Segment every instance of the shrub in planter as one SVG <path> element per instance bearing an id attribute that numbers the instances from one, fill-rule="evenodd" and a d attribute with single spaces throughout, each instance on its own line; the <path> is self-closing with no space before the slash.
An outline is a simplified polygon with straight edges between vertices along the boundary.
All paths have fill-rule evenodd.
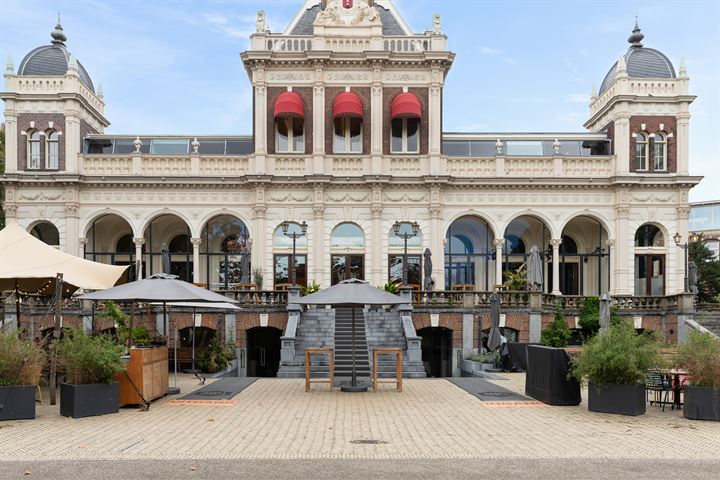
<path id="1" fill-rule="evenodd" d="M 553 323 L 541 332 L 541 343 L 544 345 L 549 347 L 562 348 L 567 346 L 572 336 L 572 333 L 566 322 L 564 313 L 558 301 L 555 306 L 555 319 Z"/>
<path id="2" fill-rule="evenodd" d="M 40 378 L 41 373 L 46 361 L 45 351 L 38 345 L 33 342 L 20 339 L 16 332 L 4 333 L 0 331 L 0 420 L 8 420 L 31 419 L 35 418 L 35 390 Z"/>
<path id="3" fill-rule="evenodd" d="M 679 369 L 686 371 L 689 375 L 689 384 L 685 388 L 685 396 L 683 408 L 684 417 L 692 419 L 720 421 L 720 339 L 709 333 L 704 333 L 693 331 L 685 342 L 680 345 L 677 365 Z"/>
<path id="4" fill-rule="evenodd" d="M 651 335 L 636 335 L 633 326 L 625 320 L 611 324 L 605 331 L 601 332 L 586 343 L 580 355 L 573 359 L 572 374 L 579 382 L 588 381 L 588 409 L 592 411 L 628 415 L 639 415 L 645 413 L 645 397 L 644 384 L 647 370 L 658 366 L 660 345 Z"/>
<path id="5" fill-rule="evenodd" d="M 220 345 L 216 337 L 213 337 L 210 341 L 207 347 L 200 352 L 200 357 L 198 361 L 198 364 L 201 370 L 208 373 L 215 373 L 227 369 L 230 365 L 229 351 L 230 349 Z"/>
<path id="6" fill-rule="evenodd" d="M 467 357 L 466 360 L 470 362 L 479 363 L 481 366 L 481 368 L 475 368 L 472 370 L 485 370 L 494 368 L 497 363 L 500 359 L 500 354 L 496 351 L 490 352 L 473 355 Z"/>
<path id="7" fill-rule="evenodd" d="M 113 382 L 113 375 L 122 370 L 122 356 L 124 347 L 115 343 L 109 336 L 90 336 L 81 329 L 72 329 L 57 346 L 59 363 L 66 375 L 67 382 L 61 385 L 61 401 L 60 410 L 62 415 L 77 418 L 119 412 L 119 391 L 118 384 Z"/>

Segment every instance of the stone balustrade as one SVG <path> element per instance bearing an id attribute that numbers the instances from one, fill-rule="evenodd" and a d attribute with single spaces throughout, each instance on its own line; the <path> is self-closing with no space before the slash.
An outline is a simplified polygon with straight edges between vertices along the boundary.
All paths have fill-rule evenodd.
<path id="1" fill-rule="evenodd" d="M 315 50 L 320 51 L 347 52 L 383 51 L 402 53 L 420 53 L 433 51 L 438 52 L 447 51 L 447 40 L 445 36 L 424 34 L 399 37 L 337 35 L 332 33 L 314 36 L 300 35 L 289 35 L 266 33 L 258 33 L 251 37 L 251 51 L 288 52 L 306 52 Z"/>

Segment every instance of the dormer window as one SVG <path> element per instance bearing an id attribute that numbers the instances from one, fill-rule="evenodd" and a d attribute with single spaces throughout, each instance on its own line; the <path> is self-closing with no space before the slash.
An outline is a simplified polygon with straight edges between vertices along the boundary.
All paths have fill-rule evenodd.
<path id="1" fill-rule="evenodd" d="M 46 168 L 50 170 L 57 170 L 59 167 L 59 150 L 58 133 L 54 130 L 50 130 L 46 132 Z"/>
<path id="2" fill-rule="evenodd" d="M 41 153 L 40 132 L 35 130 L 27 131 L 28 138 L 27 161 L 27 169 L 41 169 Z"/>
<path id="3" fill-rule="evenodd" d="M 417 154 L 420 150 L 420 128 L 421 106 L 417 96 L 408 92 L 400 94 L 393 100 L 391 110 L 391 133 L 390 149 L 391 153 L 412 154 Z"/>
<path id="4" fill-rule="evenodd" d="M 654 163 L 653 163 L 655 171 L 667 171 L 667 137 L 663 132 L 655 133 L 653 141 L 654 148 L 653 149 Z"/>
<path id="5" fill-rule="evenodd" d="M 274 111 L 276 131 L 276 153 L 305 153 L 304 112 L 304 103 L 301 97 L 296 93 L 288 91 L 280 94 L 276 101 Z"/>
<path id="6" fill-rule="evenodd" d="M 358 95 L 352 92 L 343 92 L 336 97 L 333 104 L 334 134 L 334 153 L 347 154 L 358 154 L 362 152 L 363 104 Z"/>
<path id="7" fill-rule="evenodd" d="M 636 171 L 646 171 L 648 168 L 648 160 L 647 156 L 648 150 L 648 136 L 643 132 L 636 134 L 636 155 L 635 153 L 636 161 Z"/>

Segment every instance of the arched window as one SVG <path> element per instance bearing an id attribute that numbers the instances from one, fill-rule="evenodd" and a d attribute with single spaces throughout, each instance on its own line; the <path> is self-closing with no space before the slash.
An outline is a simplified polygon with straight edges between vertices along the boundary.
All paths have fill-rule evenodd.
<path id="1" fill-rule="evenodd" d="M 654 134 L 654 148 L 653 152 L 654 156 L 654 171 L 663 171 L 667 170 L 667 137 L 663 132 L 659 132 Z"/>
<path id="2" fill-rule="evenodd" d="M 648 141 L 648 137 L 645 133 L 641 132 L 636 134 L 636 170 L 641 171 L 647 170 L 648 166 L 647 163 Z"/>
<path id="3" fill-rule="evenodd" d="M 562 255 L 574 255 L 578 253 L 578 249 L 577 244 L 570 236 L 563 235 L 559 253 Z"/>
<path id="4" fill-rule="evenodd" d="M 36 131 L 29 131 L 28 134 L 27 166 L 28 169 L 40 169 L 41 165 L 40 132 Z"/>
<path id="5" fill-rule="evenodd" d="M 247 238 L 237 234 L 234 234 L 229 236 L 224 239 L 221 245 L 221 252 L 224 253 L 234 255 L 239 255 L 245 252 L 248 248 L 247 242 Z"/>
<path id="6" fill-rule="evenodd" d="M 649 224 L 644 224 L 636 231 L 635 238 L 635 247 L 645 248 L 646 247 L 665 247 L 664 237 L 661 231 L 657 226 Z"/>
<path id="7" fill-rule="evenodd" d="M 487 222 L 481 218 L 469 215 L 458 218 L 450 224 L 446 233 L 444 253 L 445 285 L 445 290 L 451 290 L 459 288 L 471 288 L 478 291 L 488 291 L 495 280 L 491 280 L 491 276 L 495 270 L 496 261 L 493 243 L 494 233 Z"/>
<path id="8" fill-rule="evenodd" d="M 503 253 L 508 254 L 523 254 L 527 253 L 525 244 L 523 240 L 519 237 L 515 235 L 510 234 L 505 236 L 505 243 L 503 249 Z"/>
<path id="9" fill-rule="evenodd" d="M 192 247 L 190 243 L 190 239 L 188 235 L 184 234 L 180 234 L 175 236 L 168 245 L 168 249 L 169 253 L 174 253 L 189 254 L 193 252 Z"/>
<path id="10" fill-rule="evenodd" d="M 362 134 L 363 112 L 363 103 L 359 96 L 353 92 L 348 91 L 340 94 L 335 98 L 333 105 L 334 133 L 334 153 L 362 153 Z"/>
<path id="11" fill-rule="evenodd" d="M 292 249 L 293 242 L 291 238 L 283 233 L 282 225 L 275 229 L 273 240 L 273 246 L 280 249 Z M 288 233 L 296 233 L 300 232 L 302 228 L 301 225 L 295 222 L 289 222 Z M 296 248 L 303 248 L 307 247 L 307 234 L 296 239 Z"/>
<path id="12" fill-rule="evenodd" d="M 335 227 L 331 235 L 331 246 L 334 247 L 361 248 L 365 246 L 365 236 L 363 230 L 357 225 L 353 223 L 342 223 Z"/>
<path id="13" fill-rule="evenodd" d="M 304 130 L 304 119 L 295 117 L 280 117 L 276 119 L 276 151 L 279 153 L 304 153 L 305 149 Z"/>
<path id="14" fill-rule="evenodd" d="M 37 238 L 47 244 L 53 246 L 59 246 L 59 233 L 56 227 L 52 224 L 48 222 L 42 222 L 33 227 L 30 233 Z"/>
<path id="15" fill-rule="evenodd" d="M 46 168 L 51 170 L 55 170 L 59 168 L 59 147 L 58 136 L 57 132 L 53 130 L 49 130 L 46 134 Z"/>
<path id="16" fill-rule="evenodd" d="M 130 254 L 135 253 L 135 247 L 132 234 L 126 234 L 117 241 L 116 246 L 115 252 L 120 253 L 128 253 Z"/>
<path id="17" fill-rule="evenodd" d="M 363 230 L 357 225 L 353 223 L 341 223 L 334 228 L 331 235 L 331 248 L 333 251 L 331 254 L 331 286 L 341 281 L 352 278 L 364 279 L 364 257 L 365 237 Z"/>
<path id="18" fill-rule="evenodd" d="M 664 236 L 662 232 L 656 225 L 646 224 L 637 229 L 635 236 L 635 245 L 636 249 L 635 256 L 634 274 L 635 292 L 635 296 L 660 296 L 665 295 L 665 264 L 666 260 L 663 248 L 665 244 Z"/>
<path id="19" fill-rule="evenodd" d="M 422 111 L 419 99 L 413 93 L 405 92 L 398 95 L 393 101 L 391 107 L 391 136 L 390 149 L 391 153 L 406 153 L 408 154 L 419 153 L 420 149 L 420 120 Z"/>

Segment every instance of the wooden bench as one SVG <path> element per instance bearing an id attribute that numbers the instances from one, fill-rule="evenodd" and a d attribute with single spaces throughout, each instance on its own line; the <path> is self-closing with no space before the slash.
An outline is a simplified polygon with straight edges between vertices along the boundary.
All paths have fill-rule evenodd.
<path id="1" fill-rule="evenodd" d="M 398 348 L 375 348 L 373 351 L 373 390 L 377 391 L 377 387 L 379 383 L 395 383 L 398 392 L 402 392 L 402 349 Z M 395 355 L 396 369 L 396 377 L 393 379 L 379 380 L 378 375 L 378 357 L 381 355 Z"/>
<path id="2" fill-rule="evenodd" d="M 332 391 L 334 384 L 334 348 L 309 348 L 305 350 L 305 392 L 310 392 L 310 383 L 329 383 Z M 311 356 L 319 354 L 329 354 L 329 379 L 311 379 Z"/>

